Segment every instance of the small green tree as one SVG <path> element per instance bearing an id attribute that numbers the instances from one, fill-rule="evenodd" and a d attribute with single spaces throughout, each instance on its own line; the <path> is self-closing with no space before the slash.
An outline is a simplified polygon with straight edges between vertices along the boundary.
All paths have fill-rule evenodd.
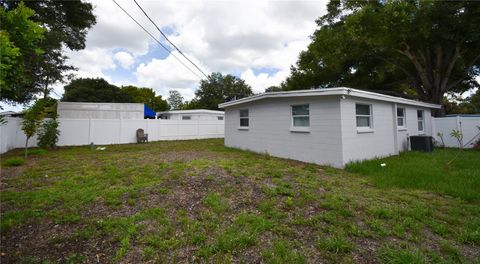
<path id="1" fill-rule="evenodd" d="M 24 112 L 24 114 L 21 127 L 23 131 L 26 136 L 25 151 L 25 158 L 27 158 L 28 154 L 28 142 L 30 138 L 36 134 L 38 128 L 42 122 L 44 115 L 44 110 L 43 101 L 39 100 L 40 101 L 35 102 L 31 107 Z"/>
<path id="2" fill-rule="evenodd" d="M 55 116 L 50 119 L 43 122 L 39 130 L 38 135 L 38 143 L 39 147 L 46 148 L 54 148 L 56 145 L 60 133 L 58 129 L 59 123 L 56 117 L 57 116 Z"/>
<path id="3" fill-rule="evenodd" d="M 196 90 L 194 99 L 189 103 L 196 108 L 201 108 L 213 110 L 219 110 L 218 104 L 254 95 L 251 88 L 244 80 L 230 74 L 224 75 L 218 72 L 215 72 L 209 75 L 207 80 L 202 80 L 200 83 L 200 87 Z"/>

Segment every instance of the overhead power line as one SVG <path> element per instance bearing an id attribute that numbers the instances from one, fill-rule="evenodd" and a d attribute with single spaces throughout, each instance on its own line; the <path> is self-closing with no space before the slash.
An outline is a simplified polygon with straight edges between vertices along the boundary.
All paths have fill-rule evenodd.
<path id="1" fill-rule="evenodd" d="M 153 39 L 164 49 L 171 55 L 179 62 L 191 72 L 195 75 L 201 80 L 203 80 L 203 78 L 199 75 L 176 56 L 164 45 L 154 36 L 144 27 L 133 17 L 119 4 L 114 0 L 111 0 L 128 16 L 141 28 Z"/>
<path id="2" fill-rule="evenodd" d="M 157 25 L 149 16 L 144 9 L 140 6 L 136 0 L 134 0 L 135 3 L 149 20 L 157 29 L 161 34 L 177 51 L 186 59 L 193 65 L 207 78 L 208 78 L 207 74 L 206 74 L 191 60 L 171 41 L 168 38 Z"/>

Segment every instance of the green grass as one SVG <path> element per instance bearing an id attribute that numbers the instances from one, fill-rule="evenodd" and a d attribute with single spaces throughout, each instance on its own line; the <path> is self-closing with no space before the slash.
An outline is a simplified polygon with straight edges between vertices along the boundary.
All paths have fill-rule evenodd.
<path id="1" fill-rule="evenodd" d="M 416 248 L 402 247 L 396 246 L 394 247 L 386 246 L 381 249 L 379 253 L 379 257 L 384 263 L 389 264 L 416 264 L 437 263 L 429 256 L 422 252 Z"/>
<path id="2" fill-rule="evenodd" d="M 47 150 L 39 148 L 32 148 L 34 149 L 29 149 L 28 151 L 28 155 L 45 155 L 49 152 Z"/>
<path id="3" fill-rule="evenodd" d="M 346 170 L 352 172 L 367 175 L 372 178 L 375 185 L 379 187 L 395 187 L 427 190 L 437 192 L 456 197 L 468 200 L 480 199 L 480 152 L 477 150 L 465 150 L 461 152 L 458 158 L 453 161 L 450 165 L 446 165 L 450 162 L 459 150 L 453 149 L 435 149 L 434 153 L 408 152 L 404 152 L 399 155 L 385 158 L 353 163 L 347 165 Z M 383 163 L 387 164 L 384 168 L 379 165 Z"/>
<path id="4" fill-rule="evenodd" d="M 291 246 L 289 242 L 285 241 L 275 241 L 270 249 L 264 251 L 262 254 L 265 263 L 273 264 L 292 263 L 292 264 L 297 263 L 307 263 L 307 259 L 303 254 L 299 253 Z"/>
<path id="5" fill-rule="evenodd" d="M 480 249 L 480 199 L 446 196 L 444 191 L 422 186 L 380 185 L 381 172 L 388 172 L 391 178 L 395 172 L 392 168 L 401 164 L 411 164 L 426 158 L 455 154 L 449 150 L 439 153 L 408 153 L 382 160 L 388 164 L 382 171 L 374 165 L 363 167 L 365 163 L 348 166 L 371 176 L 366 176 L 328 167 L 282 159 L 224 147 L 221 139 L 205 140 L 155 142 L 144 144 L 112 145 L 102 152 L 85 147 L 66 147 L 49 151 L 35 157 L 20 169 L 12 167 L 2 167 L 2 182 L 0 186 L 2 250 L 1 262 L 74 263 L 150 262 L 155 263 L 322 263 L 474 263 Z M 470 163 L 478 153 L 466 151 L 448 169 L 450 174 L 457 175 L 455 187 L 472 183 L 470 178 L 459 175 L 469 171 L 477 175 Z M 15 150 L 1 156 L 2 160 L 20 157 L 23 151 Z M 436 170 L 424 164 L 425 168 L 416 170 Z"/>
<path id="6" fill-rule="evenodd" d="M 22 166 L 25 162 L 25 160 L 24 158 L 16 157 L 12 157 L 12 158 L 7 159 L 1 163 L 3 164 L 2 165 L 6 167 L 18 166 Z"/>

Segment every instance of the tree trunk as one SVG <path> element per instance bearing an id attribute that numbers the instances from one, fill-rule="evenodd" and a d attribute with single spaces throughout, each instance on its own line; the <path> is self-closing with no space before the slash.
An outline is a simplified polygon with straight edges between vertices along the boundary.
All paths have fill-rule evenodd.
<path id="1" fill-rule="evenodd" d="M 401 54 L 407 57 L 413 65 L 421 87 L 417 88 L 418 92 L 427 91 L 427 100 L 432 103 L 441 105 L 444 95 L 450 88 L 450 77 L 455 66 L 461 54 L 459 45 L 447 51 L 439 45 L 433 51 L 427 48 L 426 50 L 413 50 L 405 43 L 406 48 L 402 50 L 396 50 Z M 434 110 L 433 113 L 436 116 L 445 116 L 445 109 Z"/>
<path id="2" fill-rule="evenodd" d="M 27 159 L 28 153 L 28 143 L 29 137 L 27 137 L 26 139 L 25 150 L 24 156 L 26 160 Z"/>

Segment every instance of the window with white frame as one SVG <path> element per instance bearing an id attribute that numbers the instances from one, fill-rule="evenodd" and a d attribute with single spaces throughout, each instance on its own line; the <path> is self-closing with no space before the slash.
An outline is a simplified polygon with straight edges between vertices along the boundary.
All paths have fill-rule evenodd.
<path id="1" fill-rule="evenodd" d="M 240 127 L 244 127 L 245 128 L 249 127 L 249 110 L 247 109 L 242 109 L 244 110 L 240 110 Z"/>
<path id="2" fill-rule="evenodd" d="M 356 124 L 357 128 L 372 128 L 372 106 L 368 104 L 361 104 L 357 103 L 356 106 Z"/>
<path id="3" fill-rule="evenodd" d="M 406 115 L 405 108 L 397 108 L 397 127 L 400 128 L 405 128 L 406 126 Z"/>
<path id="4" fill-rule="evenodd" d="M 422 110 L 417 110 L 418 129 L 419 132 L 423 132 L 424 130 L 424 111 Z"/>
<path id="5" fill-rule="evenodd" d="M 303 105 L 293 105 L 292 108 L 292 126 L 295 127 L 308 127 L 310 126 L 309 117 L 309 106 L 310 105 L 307 104 Z"/>
<path id="6" fill-rule="evenodd" d="M 224 117 L 222 116 L 217 116 L 217 119 L 220 120 L 224 120 Z"/>
<path id="7" fill-rule="evenodd" d="M 183 115 L 182 118 L 182 120 L 191 120 L 191 116 Z"/>

